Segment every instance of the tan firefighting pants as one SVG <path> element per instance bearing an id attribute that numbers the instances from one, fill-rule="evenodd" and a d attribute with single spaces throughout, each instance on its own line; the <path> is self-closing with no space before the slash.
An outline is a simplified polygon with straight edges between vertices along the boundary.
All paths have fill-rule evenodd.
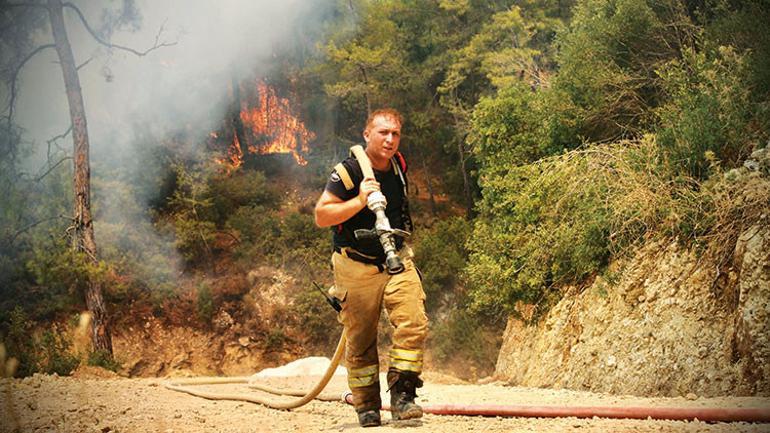
<path id="1" fill-rule="evenodd" d="M 347 338 L 345 359 L 348 372 L 348 381 L 354 400 L 355 407 L 358 412 L 381 408 L 379 381 L 379 362 L 377 346 L 378 325 L 381 309 L 384 303 L 390 321 L 394 327 L 393 344 L 390 354 L 390 367 L 403 371 L 411 371 L 418 374 L 422 372 L 423 347 L 426 336 L 428 320 L 424 308 L 425 293 L 413 261 L 412 249 L 405 245 L 399 253 L 406 269 L 398 275 L 389 275 L 386 271 L 380 272 L 376 266 L 360 263 L 345 256 L 345 252 L 332 254 L 335 282 L 330 294 L 343 301 L 339 320 L 344 326 Z"/>

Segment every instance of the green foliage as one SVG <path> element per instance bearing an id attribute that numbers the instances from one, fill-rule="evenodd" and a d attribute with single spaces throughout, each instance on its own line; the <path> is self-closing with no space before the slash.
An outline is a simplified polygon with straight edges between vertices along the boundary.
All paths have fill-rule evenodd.
<path id="1" fill-rule="evenodd" d="M 210 323 L 215 311 L 215 303 L 212 291 L 209 285 L 202 281 L 197 287 L 196 296 L 196 311 L 198 320 L 206 324 Z"/>
<path id="2" fill-rule="evenodd" d="M 571 117 L 573 109 L 568 98 L 555 89 L 545 89 L 534 93 L 526 84 L 518 83 L 502 89 L 495 97 L 482 98 L 479 103 L 475 106 L 471 121 L 471 131 L 468 140 L 474 147 L 474 153 L 486 171 L 505 170 L 511 166 L 531 162 L 546 156 L 556 154 L 565 149 L 577 147 L 580 143 L 577 137 L 577 120 Z"/>
<path id="3" fill-rule="evenodd" d="M 92 351 L 88 354 L 87 365 L 99 367 L 115 372 L 120 370 L 121 366 L 120 362 L 115 359 L 109 352 L 98 350 L 94 350 L 96 351 Z"/>
<path id="4" fill-rule="evenodd" d="M 5 333 L 4 343 L 8 354 L 8 358 L 14 357 L 20 362 L 15 373 L 17 377 L 24 377 L 29 376 L 38 370 L 38 366 L 41 361 L 34 345 L 34 341 L 31 337 L 34 323 L 30 321 L 22 308 L 17 305 L 10 313 L 7 327 Z"/>
<path id="5" fill-rule="evenodd" d="M 460 275 L 466 263 L 468 255 L 466 244 L 468 238 L 472 230 L 472 223 L 460 217 L 454 217 L 440 221 L 428 230 L 422 230 L 418 241 L 415 245 L 415 260 L 423 274 L 423 287 L 426 294 L 426 308 L 430 314 L 435 311 L 443 304 L 451 303 L 455 298 L 454 290 L 460 281 Z"/>
<path id="6" fill-rule="evenodd" d="M 288 342 L 288 338 L 284 332 L 280 329 L 273 329 L 269 331 L 265 341 L 266 350 L 279 350 Z"/>
<path id="7" fill-rule="evenodd" d="M 237 249 L 237 254 L 242 260 L 249 261 L 265 259 L 276 265 L 293 267 L 298 270 L 308 266 L 312 269 L 323 269 L 329 252 L 328 235 L 326 230 L 316 227 L 313 216 L 297 212 L 290 212 L 283 215 L 275 211 L 269 211 L 259 206 L 240 207 L 228 220 L 226 226 L 238 231 L 241 237 L 241 241 Z"/>
<path id="8" fill-rule="evenodd" d="M 300 292 L 294 297 L 291 309 L 293 317 L 297 317 L 299 321 L 299 327 L 310 344 L 321 348 L 327 351 L 332 350 L 339 337 L 339 333 L 338 329 L 335 325 L 337 322 L 336 312 L 327 303 L 320 294 L 308 284 L 307 289 Z"/>
<path id="9" fill-rule="evenodd" d="M 270 187 L 265 176 L 262 172 L 253 170 L 239 170 L 229 175 L 218 175 L 212 176 L 209 182 L 209 193 L 211 197 L 213 207 L 217 214 L 217 224 L 221 225 L 234 212 L 242 207 L 255 206 L 274 207 L 279 204 L 278 195 L 274 188 Z"/>
<path id="10" fill-rule="evenodd" d="M 552 85 L 570 99 L 575 108 L 574 116 L 580 119 L 580 135 L 593 142 L 626 137 L 638 137 L 651 124 L 652 118 L 649 108 L 657 106 L 659 94 L 656 71 L 662 65 L 678 56 L 680 47 L 690 43 L 693 37 L 691 22 L 684 13 L 682 4 L 675 0 L 584 0 L 577 3 L 569 29 L 558 36 L 560 50 L 557 58 L 559 65 L 558 75 L 552 80 Z"/>
<path id="11" fill-rule="evenodd" d="M 62 333 L 55 327 L 51 330 L 47 330 L 43 332 L 39 343 L 39 350 L 41 353 L 41 359 L 44 360 L 38 371 L 49 374 L 68 375 L 80 364 L 80 359 L 69 352 L 70 344 Z"/>
<path id="12" fill-rule="evenodd" d="M 533 69 L 534 59 L 540 53 L 536 50 L 528 47 L 531 38 L 535 31 L 535 23 L 525 20 L 519 7 L 514 6 L 510 9 L 494 14 L 470 40 L 468 44 L 457 52 L 455 61 L 449 66 L 446 77 L 438 91 L 450 95 L 468 78 L 473 74 L 477 73 L 485 77 L 494 87 L 500 88 L 519 82 L 518 76 L 520 72 Z"/>
<path id="13" fill-rule="evenodd" d="M 70 344 L 65 335 L 58 326 L 52 325 L 38 336 L 34 334 L 36 323 L 29 318 L 22 308 L 17 306 L 10 314 L 10 319 L 5 328 L 3 341 L 7 349 L 9 358 L 13 357 L 19 361 L 19 365 L 15 373 L 16 377 L 26 377 L 38 372 L 49 374 L 69 375 L 79 364 L 79 358 L 70 352 Z"/>
<path id="14" fill-rule="evenodd" d="M 754 89 L 752 93 L 752 99 L 758 102 L 767 101 L 770 94 L 770 41 L 770 32 L 766 32 L 766 25 L 770 20 L 770 3 L 764 0 L 746 0 L 742 1 L 724 0 L 710 0 L 705 2 L 697 12 L 699 23 L 704 27 L 704 38 L 709 45 L 718 46 L 731 46 L 739 53 L 745 56 L 750 87 Z M 765 122 L 764 127 L 769 127 Z"/>
<path id="15" fill-rule="evenodd" d="M 607 175 L 612 173 L 611 161 L 593 161 L 589 153 L 576 152 L 529 165 L 514 167 L 505 174 L 482 177 L 483 198 L 480 204 L 481 213 L 468 246 L 472 253 L 467 271 L 472 287 L 473 308 L 477 311 L 484 310 L 500 313 L 501 306 L 513 311 L 517 302 L 538 303 L 548 296 L 553 286 L 580 281 L 604 265 L 609 257 L 610 214 L 612 210 L 604 199 L 610 185 Z"/>
<path id="16" fill-rule="evenodd" d="M 539 304 L 538 314 L 559 297 L 560 286 L 579 284 L 602 270 L 611 258 L 621 256 L 649 237 L 675 238 L 704 247 L 723 258 L 741 229 L 759 217 L 753 208 L 764 201 L 761 194 L 741 202 L 753 211 L 737 214 L 726 196 L 743 196 L 738 186 L 730 186 L 722 170 L 737 166 L 768 137 L 767 101 L 751 92 L 760 81 L 751 67 L 761 56 L 713 43 L 729 39 L 720 26 L 747 18 L 726 2 L 708 2 L 688 10 L 676 1 L 618 0 L 585 0 L 577 3 L 569 29 L 558 35 L 559 67 L 549 85 L 530 90 L 523 83 L 507 82 L 493 97 L 483 97 L 473 110 L 469 139 L 480 167 L 478 180 L 483 190 L 473 236 L 469 239 L 470 261 L 466 271 L 472 310 L 515 313 L 518 302 Z M 594 143 L 635 136 L 634 141 L 620 141 L 608 146 Z M 753 3 L 742 10 L 765 10 Z M 695 21 L 712 27 L 699 28 Z"/>
<path id="17" fill-rule="evenodd" d="M 95 216 L 98 222 L 95 226 L 95 235 L 98 241 L 100 258 L 106 262 L 110 269 L 111 278 L 105 286 L 105 299 L 113 303 L 128 303 L 149 294 L 154 304 L 158 305 L 172 292 L 176 282 L 176 271 L 180 266 L 179 256 L 176 251 L 172 234 L 159 231 L 162 227 L 154 225 L 151 220 L 152 215 L 142 203 L 141 194 L 135 185 L 114 179 L 106 180 L 96 178 L 93 183 Z"/>
<path id="18" fill-rule="evenodd" d="M 747 86 L 748 80 L 744 59 L 731 48 L 723 47 L 715 52 L 697 52 L 685 49 L 682 60 L 674 60 L 663 67 L 660 73 L 667 100 L 656 112 L 659 119 L 658 141 L 672 171 L 700 179 L 707 178 L 710 163 L 705 154 L 710 153 L 727 167 L 733 167 L 743 160 L 759 140 L 750 123 L 754 110 L 751 101 L 751 88 Z"/>
<path id="19" fill-rule="evenodd" d="M 477 315 L 472 314 L 461 308 L 459 308 L 450 312 L 448 317 L 438 321 L 431 327 L 431 336 L 428 344 L 436 360 L 444 364 L 460 361 L 465 368 L 464 374 L 473 376 L 474 372 L 469 370 L 481 369 L 482 374 L 487 375 L 494 371 L 494 366 L 499 348 L 499 339 L 489 335 L 501 331 L 492 327 Z"/>
<path id="20" fill-rule="evenodd" d="M 194 263 L 203 261 L 211 258 L 212 254 L 212 243 L 214 240 L 216 232 L 216 226 L 214 222 L 197 220 L 193 215 L 177 216 L 174 222 L 176 237 L 175 245 L 185 260 L 189 263 Z"/>
<path id="21" fill-rule="evenodd" d="M 468 245 L 471 252 L 466 274 L 470 288 L 471 310 L 515 313 L 518 301 L 537 305 L 539 314 L 560 296 L 556 288 L 580 283 L 590 276 L 603 271 L 610 257 L 623 257 L 642 241 L 655 237 L 673 239 L 702 246 L 724 261 L 741 231 L 759 221 L 770 196 L 767 174 L 742 169 L 724 174 L 715 166 L 717 174 L 702 184 L 691 178 L 678 178 L 674 182 L 666 161 L 659 157 L 661 150 L 653 136 L 637 142 L 622 142 L 611 145 L 596 145 L 514 168 L 503 174 L 495 173 L 483 178 L 484 196 L 480 204 L 481 211 Z"/>

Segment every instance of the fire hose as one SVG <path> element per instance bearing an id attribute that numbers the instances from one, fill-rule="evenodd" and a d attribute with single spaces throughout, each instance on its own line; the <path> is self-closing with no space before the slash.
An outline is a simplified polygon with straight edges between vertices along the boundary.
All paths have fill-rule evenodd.
<path id="1" fill-rule="evenodd" d="M 441 415 L 512 417 L 555 417 L 644 419 L 667 420 L 697 420 L 709 422 L 755 422 L 770 423 L 770 408 L 717 408 L 570 406 L 502 405 L 439 404 L 422 406 L 423 413 Z M 346 337 L 343 331 L 329 366 L 321 380 L 310 391 L 279 389 L 255 383 L 248 377 L 232 377 L 177 379 L 164 383 L 167 389 L 213 400 L 241 401 L 259 404 L 275 409 L 289 410 L 300 407 L 317 398 L 333 376 L 345 351 Z M 385 214 L 386 200 L 382 192 L 373 192 L 368 196 L 367 205 L 375 214 L 376 221 L 374 230 L 356 230 L 356 238 L 379 238 L 386 256 L 386 269 L 391 274 L 397 274 L 404 269 L 395 247 L 394 235 L 406 237 L 409 233 L 391 227 Z M 247 394 L 232 394 L 208 392 L 190 388 L 195 385 L 249 384 L 250 388 L 277 395 L 302 397 L 292 401 L 279 401 Z M 361 146 L 352 146 L 351 151 L 358 159 L 365 177 L 375 178 L 369 160 Z M 344 403 L 353 404 L 351 392 L 345 392 L 341 399 Z M 339 312 L 340 305 L 327 296 L 327 301 Z M 340 401 L 339 397 L 319 396 L 326 401 Z M 387 404 L 383 404 L 383 410 L 391 410 Z"/>
<path id="2" fill-rule="evenodd" d="M 700 408 L 678 407 L 633 407 L 587 406 L 497 405 L 436 404 L 422 406 L 423 413 L 440 415 L 502 417 L 522 417 L 555 418 L 559 417 L 631 419 L 676 420 L 687 421 L 698 420 L 706 422 L 747 422 L 770 423 L 770 408 Z M 270 408 L 287 410 L 300 407 L 317 398 L 333 376 L 344 352 L 346 339 L 343 332 L 333 357 L 323 377 L 316 386 L 309 391 L 279 389 L 251 382 L 250 377 L 176 379 L 163 385 L 168 389 L 212 400 L 242 401 L 264 405 Z M 248 387 L 276 395 L 302 396 L 294 401 L 279 401 L 247 394 L 231 394 L 207 392 L 191 388 L 191 386 L 233 384 L 251 383 Z M 325 396 L 319 399 L 326 401 L 340 401 L 353 405 L 352 394 L 348 391 L 343 394 L 342 398 Z M 382 410 L 390 410 L 389 405 L 383 403 Z"/>
<path id="3" fill-rule="evenodd" d="M 344 353 L 346 339 L 343 331 L 329 366 L 323 377 L 314 388 L 307 392 L 292 390 L 284 390 L 253 383 L 249 377 L 225 377 L 178 379 L 165 383 L 164 386 L 168 389 L 212 400 L 224 400 L 249 402 L 263 405 L 275 409 L 293 409 L 304 405 L 316 398 L 327 385 L 334 373 Z M 272 394 L 281 395 L 301 396 L 301 398 L 293 401 L 286 402 L 244 394 L 228 394 L 207 392 L 191 388 L 191 386 L 232 384 L 245 384 L 250 382 L 250 387 Z M 340 398 L 324 399 L 338 401 Z"/>

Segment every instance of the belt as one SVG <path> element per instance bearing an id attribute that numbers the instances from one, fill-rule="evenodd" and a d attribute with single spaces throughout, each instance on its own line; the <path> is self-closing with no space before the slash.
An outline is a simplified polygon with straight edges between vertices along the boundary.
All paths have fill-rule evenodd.
<path id="1" fill-rule="evenodd" d="M 385 270 L 384 259 L 375 258 L 361 254 L 350 248 L 345 247 L 341 248 L 337 246 L 334 246 L 334 251 L 346 257 L 358 262 L 370 265 L 376 266 L 381 273 Z"/>

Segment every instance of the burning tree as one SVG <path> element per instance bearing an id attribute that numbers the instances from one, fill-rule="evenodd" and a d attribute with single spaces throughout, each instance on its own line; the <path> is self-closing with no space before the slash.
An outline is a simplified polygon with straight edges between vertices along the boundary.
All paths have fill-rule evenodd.
<path id="1" fill-rule="evenodd" d="M 315 139 L 315 134 L 307 129 L 295 112 L 289 99 L 278 96 L 275 89 L 258 79 L 253 86 L 247 85 L 243 92 L 239 83 L 233 83 L 234 112 L 231 119 L 233 131 L 233 137 L 224 157 L 216 160 L 230 171 L 237 169 L 243 162 L 244 151 L 250 154 L 272 154 L 277 153 L 290 154 L 299 165 L 308 164 L 303 155 L 309 151 L 309 143 Z"/>
<path id="2" fill-rule="evenodd" d="M 67 133 L 72 132 L 74 149 L 73 156 L 74 213 L 69 231 L 72 236 L 72 248 L 85 255 L 88 262 L 94 265 L 98 264 L 97 251 L 91 209 L 89 140 L 86 117 L 78 72 L 87 62 L 77 65 L 70 44 L 64 19 L 64 9 L 72 11 L 96 42 L 109 48 L 126 51 L 141 57 L 158 48 L 173 45 L 173 43 L 159 43 L 160 30 L 154 45 L 145 51 L 138 51 L 132 48 L 114 44 L 103 38 L 95 31 L 79 8 L 71 3 L 58 0 L 47 0 L 47 2 L 0 2 L 0 9 L 10 20 L 14 29 L 4 28 L 3 32 L 13 36 L 21 35 L 28 41 L 37 27 L 33 26 L 28 28 L 18 27 L 30 23 L 38 23 L 46 18 L 50 23 L 53 42 L 38 46 L 21 57 L 9 76 L 10 99 L 6 119 L 6 135 L 10 137 L 13 133 L 13 118 L 18 76 L 25 64 L 37 54 L 49 49 L 56 49 L 63 76 L 70 113 L 71 125 Z M 85 295 L 86 306 L 91 315 L 92 342 L 95 350 L 112 354 L 111 331 L 102 293 L 102 286 L 98 279 L 90 276 Z M 124 10 L 133 10 L 133 2 L 125 1 Z M 8 152 L 12 155 L 16 154 L 13 145 L 9 143 Z M 15 19 L 14 14 L 24 18 L 20 20 Z"/>

